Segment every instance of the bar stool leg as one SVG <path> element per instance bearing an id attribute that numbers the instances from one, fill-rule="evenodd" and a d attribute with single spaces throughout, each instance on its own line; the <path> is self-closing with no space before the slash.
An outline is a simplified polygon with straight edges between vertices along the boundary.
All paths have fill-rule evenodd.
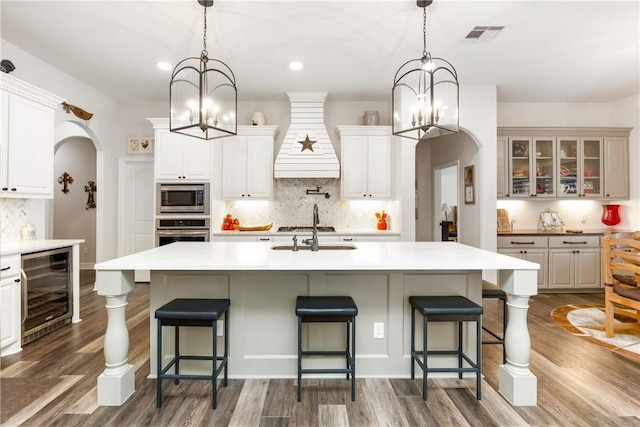
<path id="1" fill-rule="evenodd" d="M 350 344 L 350 327 L 349 322 L 346 322 L 346 338 L 345 353 L 346 369 L 350 369 L 350 362 L 349 358 L 350 356 L 349 352 Z M 346 374 L 346 378 L 348 381 L 349 377 L 349 372 L 347 372 Z"/>
<path id="2" fill-rule="evenodd" d="M 213 354 L 212 361 L 213 374 L 212 383 L 213 390 L 212 397 L 212 408 L 216 410 L 217 402 L 217 392 L 216 375 L 215 375 L 217 368 L 217 320 L 214 320 L 212 327 L 212 356 Z"/>
<path id="3" fill-rule="evenodd" d="M 413 380 L 415 377 L 415 359 L 414 361 L 415 353 L 415 310 L 412 306 L 411 315 L 411 350 L 411 379 Z"/>
<path id="4" fill-rule="evenodd" d="M 427 389 L 428 367 L 427 354 L 428 350 L 427 346 L 428 338 L 427 334 L 428 328 L 428 318 L 425 314 L 423 317 L 423 400 L 427 401 Z"/>
<path id="5" fill-rule="evenodd" d="M 355 380 L 356 374 L 355 376 L 356 362 L 356 347 L 355 349 L 356 343 L 356 325 L 355 316 L 352 319 L 352 333 L 351 340 L 352 338 L 350 358 L 351 356 L 351 400 L 355 402 Z"/>
<path id="6" fill-rule="evenodd" d="M 228 384 L 228 341 L 227 336 L 228 338 L 228 321 L 229 311 L 228 309 L 224 316 L 224 358 L 223 360 L 225 364 L 224 366 L 224 370 L 223 385 L 226 387 Z M 217 329 L 216 332 L 217 334 Z"/>
<path id="7" fill-rule="evenodd" d="M 180 356 L 179 349 L 179 326 L 175 326 L 175 334 L 174 351 L 176 360 L 175 365 L 175 371 L 174 371 L 176 375 L 179 375 Z M 174 381 L 175 385 L 179 384 L 179 380 L 177 377 Z"/>
<path id="8" fill-rule="evenodd" d="M 463 363 L 462 352 L 462 322 L 458 320 L 457 324 L 458 328 L 458 368 L 461 370 L 462 368 Z M 458 376 L 459 374 L 459 379 L 462 379 L 462 372 L 463 371 L 459 371 Z"/>
<path id="9" fill-rule="evenodd" d="M 161 374 L 163 361 L 162 360 L 162 328 L 161 321 L 159 318 L 157 321 L 157 368 L 156 391 L 156 407 L 159 408 L 161 407 L 161 395 L 162 383 Z"/>
<path id="10" fill-rule="evenodd" d="M 302 359 L 302 320 L 301 316 L 298 316 L 298 361 L 297 382 L 298 380 L 297 389 L 297 402 L 301 402 L 301 381 Z"/>

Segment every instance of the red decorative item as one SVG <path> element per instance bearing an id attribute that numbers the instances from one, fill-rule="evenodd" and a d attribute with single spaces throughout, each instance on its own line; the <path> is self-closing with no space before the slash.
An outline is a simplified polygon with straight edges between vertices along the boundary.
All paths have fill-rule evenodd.
<path id="1" fill-rule="evenodd" d="M 387 222 L 388 214 L 383 211 L 375 213 L 375 215 L 378 220 L 377 225 L 377 229 L 380 230 L 387 230 L 388 224 L 387 226 Z"/>
<path id="2" fill-rule="evenodd" d="M 614 226 L 620 223 L 621 219 L 619 213 L 620 204 L 607 204 L 603 206 L 603 214 L 601 219 L 602 223 L 608 226 Z"/>

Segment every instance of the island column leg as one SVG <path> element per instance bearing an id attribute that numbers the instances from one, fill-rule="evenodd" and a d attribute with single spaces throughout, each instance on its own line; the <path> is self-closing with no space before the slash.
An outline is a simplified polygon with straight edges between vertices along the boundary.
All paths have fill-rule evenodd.
<path id="1" fill-rule="evenodd" d="M 120 406 L 135 392 L 135 370 L 133 365 L 127 363 L 129 347 L 129 335 L 126 323 L 127 294 L 133 289 L 134 281 L 134 271 L 97 271 L 96 284 L 99 295 L 104 295 L 106 300 L 107 318 L 107 327 L 105 333 L 104 343 L 105 371 L 97 378 L 97 390 L 98 404 L 102 406 Z"/>
<path id="2" fill-rule="evenodd" d="M 513 406 L 535 406 L 537 402 L 537 379 L 529 369 L 529 365 L 531 345 L 527 322 L 529 296 L 537 294 L 537 271 L 500 271 L 501 287 L 507 294 L 507 300 L 508 320 L 505 333 L 504 342 L 507 363 L 499 366 L 499 391 Z"/>

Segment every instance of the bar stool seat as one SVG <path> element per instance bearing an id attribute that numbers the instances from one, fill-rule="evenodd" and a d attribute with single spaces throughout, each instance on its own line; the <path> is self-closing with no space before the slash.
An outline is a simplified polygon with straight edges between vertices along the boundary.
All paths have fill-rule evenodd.
<path id="1" fill-rule="evenodd" d="M 339 373 L 346 374 L 346 378 L 351 377 L 351 400 L 355 402 L 355 320 L 358 313 L 358 309 L 353 299 L 348 296 L 297 296 L 295 311 L 298 318 L 298 338 L 297 401 L 301 402 L 301 374 L 320 374 Z M 302 350 L 302 324 L 311 322 L 342 322 L 346 323 L 346 343 L 345 350 Z M 302 369 L 302 357 L 307 356 L 345 356 L 346 368 L 310 369 Z"/>
<path id="2" fill-rule="evenodd" d="M 217 402 L 217 393 L 216 380 L 221 371 L 224 369 L 223 386 L 227 386 L 228 378 L 227 374 L 228 356 L 228 314 L 230 303 L 230 299 L 175 299 L 155 310 L 155 316 L 157 323 L 157 378 L 156 382 L 157 400 L 156 405 L 159 409 L 162 404 L 162 379 L 173 379 L 177 385 L 180 379 L 191 380 L 212 380 L 212 408 L 216 410 Z M 179 330 L 181 326 L 198 327 L 212 327 L 212 356 L 184 355 L 180 354 L 179 347 Z M 199 360 L 212 361 L 212 371 L 210 375 L 196 374 L 179 374 L 180 360 Z M 162 326 L 175 326 L 174 357 L 163 369 L 162 365 L 163 359 Z M 223 355 L 217 355 L 217 322 L 224 315 Z M 174 366 L 174 374 L 168 374 L 167 371 Z"/>
<path id="3" fill-rule="evenodd" d="M 482 285 L 482 299 L 498 299 L 502 301 L 502 336 L 483 325 L 482 329 L 490 335 L 494 339 L 487 339 L 482 341 L 482 344 L 491 345 L 502 345 L 503 353 L 503 364 L 506 364 L 506 354 L 504 346 L 504 339 L 507 322 L 507 311 L 506 302 L 507 300 L 506 293 L 496 285 L 490 282 L 483 280 Z"/>
<path id="4" fill-rule="evenodd" d="M 409 296 L 409 302 L 412 308 L 411 317 L 411 378 L 415 379 L 415 363 L 423 370 L 423 400 L 427 400 L 427 380 L 429 372 L 456 372 L 461 380 L 464 372 L 472 372 L 476 374 L 476 392 L 477 400 L 481 400 L 481 352 L 482 346 L 481 342 L 482 306 L 462 296 Z M 428 350 L 428 322 L 456 322 L 458 327 L 457 333 L 458 345 L 456 350 Z M 463 322 L 476 322 L 476 362 L 472 361 L 464 352 L 462 346 L 462 328 Z M 428 356 L 441 356 L 444 355 L 456 355 L 458 359 L 458 368 L 430 368 L 428 362 Z M 418 351 L 415 347 L 415 312 L 423 316 L 423 349 Z M 463 360 L 467 362 L 470 367 L 463 367 Z"/>

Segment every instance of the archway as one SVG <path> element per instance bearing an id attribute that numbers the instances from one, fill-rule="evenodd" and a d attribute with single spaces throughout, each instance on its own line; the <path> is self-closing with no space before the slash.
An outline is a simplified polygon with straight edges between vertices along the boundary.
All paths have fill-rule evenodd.
<path id="1" fill-rule="evenodd" d="M 454 162 L 459 163 L 458 174 L 458 194 L 463 194 L 464 181 L 462 175 L 465 166 L 474 165 L 476 173 L 481 169 L 480 146 L 472 135 L 461 128 L 460 132 L 417 142 L 415 149 L 415 156 L 416 168 L 415 172 L 416 184 L 416 197 L 420 224 L 416 223 L 415 236 L 417 240 L 440 240 L 440 235 L 433 232 L 439 227 L 440 215 L 435 215 L 436 209 L 434 196 L 438 190 L 435 186 L 433 171 L 436 167 Z M 472 246 L 481 247 L 480 234 L 480 214 L 483 201 L 479 197 L 472 203 L 466 203 L 461 197 L 457 211 L 459 223 L 458 232 L 460 236 L 460 242 Z M 478 185 L 477 178 L 474 185 Z"/>
<path id="2" fill-rule="evenodd" d="M 103 259 L 103 239 L 104 203 L 102 203 L 100 196 L 100 187 L 104 180 L 104 156 L 103 147 L 99 139 L 89 127 L 82 123 L 74 121 L 66 121 L 57 125 L 55 131 L 54 154 L 66 142 L 72 139 L 83 138 L 90 140 L 95 148 L 96 156 L 96 186 L 99 188 L 95 195 L 96 209 L 96 233 L 95 237 L 96 255 L 95 257 L 97 262 Z M 46 207 L 47 229 L 47 238 L 53 238 L 53 232 L 54 228 L 53 219 L 53 200 L 48 200 Z"/>

